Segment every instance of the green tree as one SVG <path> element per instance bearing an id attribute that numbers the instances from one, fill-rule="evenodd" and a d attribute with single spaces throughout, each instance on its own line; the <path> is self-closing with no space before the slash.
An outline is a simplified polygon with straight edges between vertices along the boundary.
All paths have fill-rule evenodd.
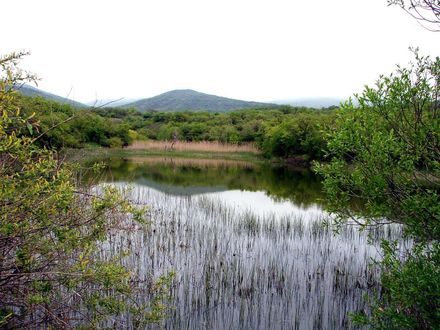
<path id="1" fill-rule="evenodd" d="M 32 115 L 23 115 L 16 101 L 17 93 L 10 87 L 33 79 L 32 75 L 25 73 L 17 68 L 19 61 L 26 53 L 15 53 L 0 58 L 0 281 L 0 327 L 11 328 L 36 328 L 43 327 L 66 328 L 77 326 L 97 327 L 110 321 L 112 326 L 124 327 L 125 314 L 130 313 L 133 326 L 149 322 L 158 322 L 166 310 L 163 303 L 171 277 L 167 276 L 160 279 L 155 286 L 155 295 L 150 304 L 138 305 L 135 299 L 137 294 L 143 298 L 151 296 L 151 290 L 139 284 L 134 276 L 117 261 L 124 255 L 117 256 L 112 260 L 99 258 L 97 253 L 110 231 L 127 219 L 128 214 L 140 226 L 144 221 L 143 210 L 137 208 L 122 198 L 120 193 L 114 188 L 104 188 L 102 194 L 96 195 L 80 189 L 75 182 L 73 169 L 59 162 L 55 153 L 36 144 L 36 139 L 32 134 L 37 125 Z M 28 129 L 29 135 L 21 134 Z"/>
<path id="2" fill-rule="evenodd" d="M 325 138 L 322 130 L 327 126 L 323 124 L 327 118 L 316 114 L 302 113 L 288 119 L 277 125 L 268 128 L 263 135 L 262 142 L 262 149 L 266 156 L 286 157 L 295 156 L 303 156 L 308 159 L 321 159 L 323 156 L 323 150 L 325 147 Z"/>
<path id="3" fill-rule="evenodd" d="M 372 304 L 372 314 L 356 318 L 376 329 L 438 328 L 440 323 L 440 289 L 438 284 L 440 280 L 439 248 L 440 230 L 440 147 L 439 143 L 440 129 L 440 58 L 433 60 L 428 57 L 419 56 L 416 49 L 414 62 L 407 68 L 398 67 L 397 71 L 389 76 L 381 76 L 374 88 L 366 87 L 362 94 L 356 96 L 357 105 L 350 101 L 342 106 L 336 128 L 330 135 L 328 146 L 331 162 L 315 166 L 317 170 L 324 178 L 324 186 L 330 211 L 336 216 L 336 223 L 341 226 L 348 218 L 364 226 L 397 223 L 404 225 L 405 233 L 417 241 L 412 251 L 407 251 L 407 258 L 401 258 L 393 242 L 383 242 L 384 259 L 380 264 L 382 271 L 383 296 Z M 355 209 L 348 207 L 352 198 L 362 202 L 362 207 Z"/>

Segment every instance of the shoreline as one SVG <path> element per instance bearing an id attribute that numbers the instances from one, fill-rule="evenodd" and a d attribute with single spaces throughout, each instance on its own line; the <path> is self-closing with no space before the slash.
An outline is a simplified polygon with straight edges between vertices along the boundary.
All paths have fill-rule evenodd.
<path id="1" fill-rule="evenodd" d="M 201 151 L 193 151 L 187 150 L 183 151 L 173 150 L 158 150 L 138 149 L 116 148 L 85 148 L 81 149 L 65 149 L 59 153 L 65 156 L 66 160 L 76 162 L 86 160 L 98 160 L 103 158 L 114 157 L 167 157 L 184 158 L 207 159 L 217 159 L 232 160 L 254 162 L 265 162 L 269 161 L 258 154 L 247 152 L 223 152 Z"/>

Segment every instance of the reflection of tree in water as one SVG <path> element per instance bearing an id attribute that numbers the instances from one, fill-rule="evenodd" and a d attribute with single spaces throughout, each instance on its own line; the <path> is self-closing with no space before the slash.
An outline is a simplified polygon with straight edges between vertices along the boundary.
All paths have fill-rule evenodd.
<path id="1" fill-rule="evenodd" d="M 288 199 L 299 205 L 309 206 L 311 203 L 319 204 L 323 203 L 322 187 L 319 179 L 310 169 L 294 169 L 283 167 L 270 167 L 266 172 L 267 177 L 266 179 L 265 190 L 267 194 L 276 200 Z"/>
<path id="2" fill-rule="evenodd" d="M 308 169 L 295 170 L 284 167 L 274 167 L 268 164 L 256 164 L 239 161 L 192 159 L 186 160 L 182 158 L 151 158 L 133 158 L 129 159 L 117 158 L 106 159 L 105 163 L 107 167 L 101 178 L 101 181 L 130 181 L 149 186 L 154 184 L 153 188 L 171 193 L 180 194 L 185 190 L 185 194 L 190 194 L 238 189 L 252 191 L 264 191 L 276 201 L 288 200 L 298 205 L 307 206 L 315 203 L 322 204 L 321 183 L 315 174 Z M 169 191 L 174 187 L 176 191 Z"/>

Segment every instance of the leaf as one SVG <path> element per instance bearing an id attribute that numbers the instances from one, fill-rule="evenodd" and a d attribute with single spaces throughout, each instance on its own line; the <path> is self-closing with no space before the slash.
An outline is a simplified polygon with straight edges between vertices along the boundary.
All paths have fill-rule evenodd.
<path id="1" fill-rule="evenodd" d="M 30 123 L 26 123 L 27 128 L 30 134 L 33 135 L 33 127 Z"/>

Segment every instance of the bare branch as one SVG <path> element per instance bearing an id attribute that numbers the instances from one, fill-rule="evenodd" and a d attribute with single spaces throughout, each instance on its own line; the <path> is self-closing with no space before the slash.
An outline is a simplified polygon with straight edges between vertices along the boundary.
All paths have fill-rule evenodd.
<path id="1" fill-rule="evenodd" d="M 388 5 L 396 5 L 401 8 L 411 16 L 423 27 L 429 31 L 434 32 L 440 32 L 440 1 L 436 0 L 388 0 Z"/>

